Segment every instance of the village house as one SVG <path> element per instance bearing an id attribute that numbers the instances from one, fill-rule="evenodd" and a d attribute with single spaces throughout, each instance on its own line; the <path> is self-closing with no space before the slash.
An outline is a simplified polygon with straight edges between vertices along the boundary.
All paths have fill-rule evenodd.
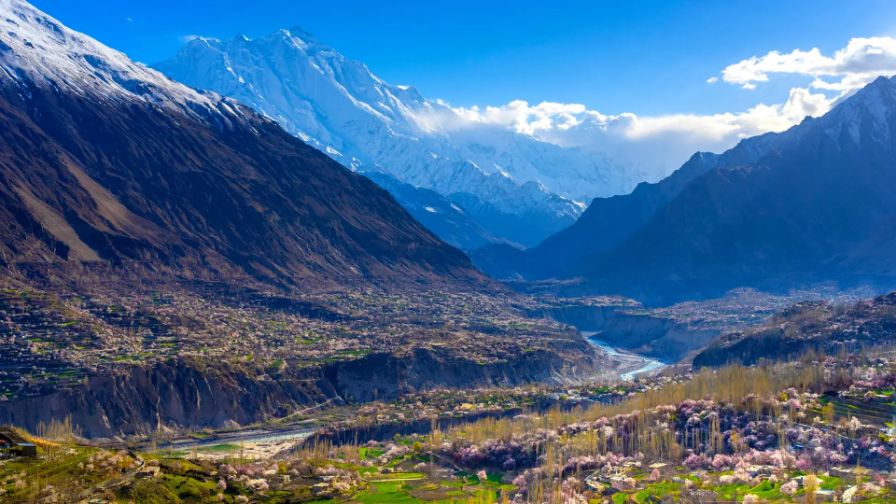
<path id="1" fill-rule="evenodd" d="M 28 442 L 11 429 L 5 428 L 0 428 L 0 459 L 4 458 L 23 457 L 37 457 L 37 452 L 36 446 L 32 443 Z"/>

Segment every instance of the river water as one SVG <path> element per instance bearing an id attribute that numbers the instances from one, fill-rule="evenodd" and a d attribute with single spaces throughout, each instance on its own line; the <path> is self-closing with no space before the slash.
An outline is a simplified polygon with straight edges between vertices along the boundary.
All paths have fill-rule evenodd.
<path id="1" fill-rule="evenodd" d="M 624 372 L 620 374 L 620 378 L 626 381 L 631 380 L 637 376 L 661 369 L 668 365 L 661 361 L 636 354 L 613 347 L 599 339 L 599 332 L 582 332 L 583 335 L 589 343 L 603 350 L 611 357 L 622 357 L 628 362 L 632 362 L 635 368 Z"/>

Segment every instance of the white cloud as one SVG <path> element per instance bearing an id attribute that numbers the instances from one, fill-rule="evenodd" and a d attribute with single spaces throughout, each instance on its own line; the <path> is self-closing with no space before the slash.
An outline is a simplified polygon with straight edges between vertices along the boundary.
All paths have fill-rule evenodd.
<path id="1" fill-rule="evenodd" d="M 555 129 L 567 130 L 579 124 L 590 113 L 583 104 L 568 104 L 553 102 L 544 102 L 535 106 L 531 106 L 525 100 L 515 100 L 503 106 L 488 106 L 481 109 L 476 106 L 469 108 L 454 108 L 453 111 L 463 120 L 448 126 L 461 128 L 469 124 L 490 124 L 504 126 L 515 130 L 520 133 L 535 136 L 538 131 Z"/>
<path id="2" fill-rule="evenodd" d="M 714 84 L 721 80 L 750 90 L 778 75 L 791 74 L 811 77 L 811 82 L 805 87 L 795 87 L 776 104 L 759 103 L 745 110 L 712 114 L 673 114 L 640 116 L 633 113 L 605 114 L 581 104 L 549 102 L 534 104 L 519 99 L 497 106 L 452 107 L 443 101 L 437 101 L 428 114 L 421 114 L 416 120 L 427 131 L 447 132 L 491 127 L 513 131 L 566 147 L 578 147 L 606 154 L 619 164 L 641 173 L 651 173 L 654 179 L 667 175 L 697 150 L 720 152 L 732 147 L 740 139 L 768 132 L 782 131 L 800 122 L 807 116 L 823 115 L 839 100 L 863 86 L 878 76 L 896 73 L 896 39 L 886 37 L 852 38 L 846 47 L 827 57 L 817 49 L 792 51 L 788 53 L 773 51 L 763 56 L 755 56 L 727 66 L 720 75 L 708 78 L 705 83 Z"/>
<path id="3" fill-rule="evenodd" d="M 811 87 L 815 89 L 848 92 L 856 90 L 880 75 L 889 75 L 896 74 L 896 39 L 889 37 L 857 37 L 850 40 L 845 47 L 836 51 L 830 56 L 824 55 L 817 47 L 807 51 L 796 49 L 788 53 L 772 51 L 763 56 L 754 56 L 728 66 L 721 73 L 722 79 L 726 82 L 740 85 L 746 89 L 755 89 L 757 83 L 767 82 L 772 74 L 787 74 L 814 77 Z"/>
<path id="4" fill-rule="evenodd" d="M 739 139 L 771 131 L 783 131 L 808 115 L 816 116 L 825 113 L 830 108 L 830 101 L 823 93 L 814 93 L 805 88 L 793 88 L 785 102 L 772 105 L 759 104 L 739 113 L 699 114 L 675 114 L 651 116 L 641 116 L 631 113 L 611 115 L 592 110 L 581 104 L 549 102 L 531 104 L 523 100 L 516 100 L 501 106 L 449 108 L 448 104 L 439 101 L 440 107 L 434 107 L 431 114 L 418 117 L 418 121 L 426 130 L 447 132 L 486 127 L 507 129 L 565 147 L 577 147 L 607 154 L 618 163 L 651 174 L 651 179 L 658 179 L 675 169 L 697 150 L 722 151 L 734 145 Z"/>

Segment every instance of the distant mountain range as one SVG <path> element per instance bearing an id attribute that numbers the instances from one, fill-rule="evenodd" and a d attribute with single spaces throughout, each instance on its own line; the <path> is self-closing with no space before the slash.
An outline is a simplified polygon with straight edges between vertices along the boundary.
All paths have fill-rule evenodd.
<path id="1" fill-rule="evenodd" d="M 465 255 L 425 230 L 387 192 L 294 137 L 274 122 L 229 99 L 181 85 L 80 33 L 75 32 L 20 0 L 0 0 L 0 127 L 0 266 L 28 263 L 48 265 L 65 261 L 114 264 L 128 269 L 170 273 L 179 278 L 252 279 L 303 286 L 364 281 L 481 280 Z"/>
<path id="2" fill-rule="evenodd" d="M 362 172 L 385 173 L 413 187 L 436 191 L 462 210 L 486 235 L 474 229 L 465 230 L 466 237 L 454 242 L 458 223 L 434 225 L 433 230 L 452 229 L 440 237 L 462 247 L 477 240 L 474 235 L 487 236 L 528 246 L 573 223 L 591 198 L 629 192 L 644 176 L 621 169 L 602 156 L 574 148 L 564 148 L 503 129 L 483 126 L 452 129 L 443 125 L 462 123 L 456 111 L 441 102 L 426 99 L 413 87 L 387 84 L 362 63 L 353 61 L 297 28 L 277 32 L 256 40 L 241 35 L 231 40 L 197 38 L 186 45 L 174 58 L 155 67 L 180 82 L 237 99 L 279 122 L 284 128 L 349 167 Z M 412 195 L 409 186 L 393 194 L 406 208 L 413 209 L 417 199 L 428 197 Z M 434 214 L 426 220 L 431 224 L 443 216 Z"/>
<path id="3" fill-rule="evenodd" d="M 498 277 L 579 279 L 576 289 L 627 294 L 649 302 L 666 302 L 683 298 L 713 296 L 739 285 L 779 290 L 820 281 L 890 285 L 896 283 L 896 138 L 896 81 L 881 77 L 818 118 L 810 118 L 782 133 L 768 134 L 744 140 L 722 155 L 698 153 L 671 176 L 655 184 L 641 184 L 629 195 L 595 199 L 577 223 L 525 252 L 506 246 L 488 246 L 476 253 L 473 260 L 484 270 Z"/>

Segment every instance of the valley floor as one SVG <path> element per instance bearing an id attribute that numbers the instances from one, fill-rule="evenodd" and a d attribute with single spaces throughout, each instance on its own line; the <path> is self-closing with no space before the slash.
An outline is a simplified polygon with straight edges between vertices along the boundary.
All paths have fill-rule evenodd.
<path id="1" fill-rule="evenodd" d="M 391 503 L 508 502 L 559 503 L 698 502 L 893 502 L 896 498 L 894 463 L 896 351 L 878 349 L 846 357 L 808 357 L 793 362 L 753 367 L 732 366 L 695 373 L 672 372 L 615 385 L 497 389 L 417 396 L 404 402 L 377 402 L 343 415 L 340 428 L 279 431 L 273 426 L 229 438 L 226 433 L 194 432 L 194 445 L 171 443 L 114 448 L 83 444 L 65 424 L 50 425 L 33 440 L 40 450 L 37 459 L 17 458 L 0 461 L 0 496 L 11 502 L 292 502 Z M 437 409 L 443 414 L 424 427 L 400 418 L 415 403 Z M 492 408 L 496 413 L 509 404 L 522 404 L 524 396 L 531 399 L 532 408 L 506 415 L 469 416 L 463 412 Z M 389 431 L 386 425 L 412 425 L 409 431 Z M 363 416 L 380 429 L 361 429 Z M 538 398 L 554 398 L 541 409 L 534 404 Z"/>
<path id="2" fill-rule="evenodd" d="M 291 294 L 202 282 L 153 284 L 84 275 L 80 286 L 52 285 L 3 279 L 0 288 L 0 405 L 0 420 L 35 430 L 40 423 L 69 416 L 87 437 L 137 436 L 161 430 L 237 427 L 270 419 L 297 416 L 308 408 L 368 402 L 444 387 L 509 387 L 537 381 L 579 380 L 617 373 L 618 362 L 595 350 L 572 328 L 545 317 L 531 316 L 534 300 L 511 293 L 437 288 L 414 290 L 365 289 Z"/>

